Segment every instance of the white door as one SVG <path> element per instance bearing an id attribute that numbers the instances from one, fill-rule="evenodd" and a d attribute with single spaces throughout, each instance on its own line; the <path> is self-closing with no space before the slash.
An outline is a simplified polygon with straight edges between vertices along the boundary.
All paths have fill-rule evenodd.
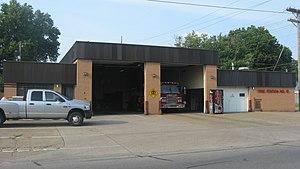
<path id="1" fill-rule="evenodd" d="M 248 111 L 248 88 L 223 88 L 224 94 L 224 101 L 223 99 L 224 107 L 224 112 L 244 112 Z"/>

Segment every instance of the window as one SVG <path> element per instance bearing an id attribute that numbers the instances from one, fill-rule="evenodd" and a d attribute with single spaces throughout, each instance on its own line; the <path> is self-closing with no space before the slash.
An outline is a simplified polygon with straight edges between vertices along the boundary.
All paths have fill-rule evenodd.
<path id="1" fill-rule="evenodd" d="M 42 91 L 33 91 L 31 95 L 31 101 L 43 101 L 42 95 Z"/>
<path id="2" fill-rule="evenodd" d="M 240 98 L 241 97 L 245 97 L 245 93 L 239 93 Z"/>
<path id="3" fill-rule="evenodd" d="M 45 91 L 46 101 L 53 102 L 59 101 L 63 100 L 63 99 L 59 97 L 59 96 L 54 93 L 50 92 L 46 92 Z"/>
<path id="4" fill-rule="evenodd" d="M 180 94 L 180 90 L 178 86 L 174 85 L 162 85 L 161 88 L 161 93 L 168 94 Z"/>
<path id="5" fill-rule="evenodd" d="M 45 91 L 46 101 L 50 101 L 54 102 L 57 101 L 57 97 L 54 93 L 46 92 Z"/>

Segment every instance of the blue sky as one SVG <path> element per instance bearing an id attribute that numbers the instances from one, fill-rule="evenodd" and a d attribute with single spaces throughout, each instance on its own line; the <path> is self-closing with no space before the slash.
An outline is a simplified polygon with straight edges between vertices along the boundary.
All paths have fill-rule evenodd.
<path id="1" fill-rule="evenodd" d="M 27 3 L 33 6 L 34 10 L 40 9 L 41 11 L 49 13 L 54 21 L 56 27 L 60 28 L 61 34 L 59 40 L 61 44 L 59 52 L 61 56 L 57 59 L 60 60 L 77 40 L 84 41 L 109 42 L 119 43 L 122 35 L 123 43 L 146 44 L 168 46 L 173 46 L 175 35 L 184 35 L 188 32 L 195 31 L 212 35 L 225 34 L 232 30 L 252 25 L 259 26 L 263 26 L 270 31 L 272 35 L 276 37 L 280 43 L 288 47 L 292 50 L 294 58 L 297 58 L 297 28 L 292 24 L 286 20 L 294 17 L 291 13 L 280 14 L 242 11 L 200 7 L 150 2 L 145 0 L 74 0 L 70 1 L 62 0 L 17 0 L 22 4 Z M 217 0 L 175 0 L 178 2 L 184 2 L 209 5 L 226 6 L 277 11 L 285 11 L 286 8 L 291 7 L 300 8 L 300 0 L 225 0 L 221 1 Z M 1 0 L 0 2 L 9 2 L 9 0 Z"/>

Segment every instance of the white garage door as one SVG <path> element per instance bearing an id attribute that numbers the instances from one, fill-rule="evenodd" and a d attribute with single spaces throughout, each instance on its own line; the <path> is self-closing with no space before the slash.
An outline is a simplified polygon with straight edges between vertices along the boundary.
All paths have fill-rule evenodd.
<path id="1" fill-rule="evenodd" d="M 223 88 L 224 94 L 224 98 L 223 102 L 224 106 L 224 112 L 244 112 L 248 111 L 248 88 Z"/>

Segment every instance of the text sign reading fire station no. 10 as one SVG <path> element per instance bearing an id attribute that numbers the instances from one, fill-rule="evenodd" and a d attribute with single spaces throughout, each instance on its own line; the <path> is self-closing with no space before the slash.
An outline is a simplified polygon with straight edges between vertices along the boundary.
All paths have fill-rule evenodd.
<path id="1" fill-rule="evenodd" d="M 158 94 L 158 92 L 154 89 L 152 89 L 149 94 L 151 94 L 149 95 L 153 98 L 157 96 Z"/>

